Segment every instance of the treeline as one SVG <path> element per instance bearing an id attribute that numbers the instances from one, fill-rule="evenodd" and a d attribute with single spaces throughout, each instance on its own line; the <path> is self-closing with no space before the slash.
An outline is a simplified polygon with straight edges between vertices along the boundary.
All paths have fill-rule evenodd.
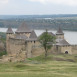
<path id="1" fill-rule="evenodd" d="M 21 25 L 24 20 L 30 28 L 33 29 L 56 29 L 60 26 L 62 29 L 66 30 L 70 30 L 77 31 L 77 17 L 60 17 L 58 18 L 35 18 L 31 19 L 29 18 L 25 19 L 25 18 L 20 19 L 22 18 L 12 19 L 14 18 L 8 19 L 0 19 L 0 27 L 5 27 L 5 28 L 10 26 L 14 28 L 16 28 Z"/>

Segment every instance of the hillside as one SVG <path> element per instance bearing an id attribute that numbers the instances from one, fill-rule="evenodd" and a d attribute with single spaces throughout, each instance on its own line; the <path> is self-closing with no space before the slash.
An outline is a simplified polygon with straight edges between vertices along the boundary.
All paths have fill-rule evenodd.
<path id="1" fill-rule="evenodd" d="M 58 54 L 51 54 L 53 55 L 49 55 L 47 59 L 45 60 L 43 55 L 39 56 L 40 57 L 30 58 L 22 62 L 12 63 L 0 63 L 0 77 L 26 77 L 24 76 L 29 77 L 77 77 L 77 57 L 76 55 L 72 55 Z"/>
<path id="2" fill-rule="evenodd" d="M 62 29 L 66 30 L 70 30 L 77 31 L 77 15 L 27 15 L 29 16 L 25 15 L 16 16 L 18 15 L 14 16 L 0 16 L 0 27 L 6 27 L 10 26 L 14 28 L 16 28 L 21 25 L 22 22 L 25 21 L 31 29 L 57 29 L 60 25 L 62 28 Z"/>

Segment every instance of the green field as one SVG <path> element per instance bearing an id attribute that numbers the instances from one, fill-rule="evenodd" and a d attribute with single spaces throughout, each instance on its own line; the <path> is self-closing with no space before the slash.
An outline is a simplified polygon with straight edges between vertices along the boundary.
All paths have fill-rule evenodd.
<path id="1" fill-rule="evenodd" d="M 44 56 L 40 56 L 35 58 L 30 58 L 22 62 L 12 63 L 0 63 L 0 77 L 77 77 L 77 57 L 76 55 L 70 56 L 72 55 L 62 55 L 64 54 L 60 55 L 56 54 L 58 55 L 52 55 L 48 56 L 48 57 L 45 61 Z"/>

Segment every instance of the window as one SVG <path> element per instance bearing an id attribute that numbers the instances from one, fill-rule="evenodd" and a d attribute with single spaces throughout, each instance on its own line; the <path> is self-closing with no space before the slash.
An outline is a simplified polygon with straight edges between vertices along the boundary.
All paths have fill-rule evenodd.
<path id="1" fill-rule="evenodd" d="M 34 42 L 35 44 L 35 41 Z"/>

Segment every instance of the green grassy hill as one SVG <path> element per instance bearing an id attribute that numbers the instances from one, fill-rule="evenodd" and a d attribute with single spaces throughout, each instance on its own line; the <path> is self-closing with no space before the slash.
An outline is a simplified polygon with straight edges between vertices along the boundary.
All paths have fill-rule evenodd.
<path id="1" fill-rule="evenodd" d="M 42 55 L 38 57 L 33 58 L 29 58 L 26 60 L 22 62 L 14 63 L 0 63 L 0 77 L 77 77 L 77 56 L 75 55 L 69 55 L 59 54 L 61 55 L 55 54 L 55 55 L 53 54 L 51 55 L 49 55 L 45 61 L 45 59 L 43 55 Z"/>

